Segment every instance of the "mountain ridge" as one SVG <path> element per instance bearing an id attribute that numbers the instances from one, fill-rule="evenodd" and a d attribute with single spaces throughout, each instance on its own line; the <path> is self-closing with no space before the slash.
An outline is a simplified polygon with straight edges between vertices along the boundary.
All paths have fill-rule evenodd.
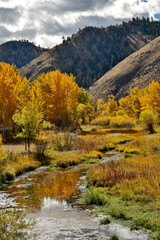
<path id="1" fill-rule="evenodd" d="M 36 46 L 32 43 L 27 40 L 20 41 L 12 40 L 14 41 L 9 41 L 4 43 L 0 45 L 0 60 L 1 62 L 5 62 L 11 64 L 11 65 L 14 64 L 19 68 L 20 68 L 28 63 L 39 56 L 45 51 L 48 50 L 40 47 L 40 46 L 38 47 Z"/>
<path id="2" fill-rule="evenodd" d="M 76 77 L 76 81 L 80 87 L 88 88 L 109 70 L 128 56 L 145 45 L 151 40 L 155 38 L 160 34 L 160 21 L 152 22 L 148 19 L 137 19 L 132 20 L 127 23 L 124 22 L 120 25 L 116 26 L 112 26 L 105 28 L 87 27 L 81 30 L 76 34 L 63 40 L 63 43 L 57 46 L 42 54 L 37 58 L 32 61 L 20 69 L 21 76 L 25 76 L 30 77 L 32 81 L 44 72 L 46 73 L 54 70 L 59 69 L 63 73 L 72 74 Z"/>
<path id="3" fill-rule="evenodd" d="M 101 78 L 89 88 L 89 94 L 95 98 L 95 101 L 101 98 L 106 101 L 108 95 L 112 94 L 118 99 L 125 96 L 129 94 L 130 90 L 131 89 L 137 86 L 140 88 L 146 87 L 150 82 L 155 81 L 160 81 L 160 36 L 139 50 L 129 56 L 109 71 Z"/>

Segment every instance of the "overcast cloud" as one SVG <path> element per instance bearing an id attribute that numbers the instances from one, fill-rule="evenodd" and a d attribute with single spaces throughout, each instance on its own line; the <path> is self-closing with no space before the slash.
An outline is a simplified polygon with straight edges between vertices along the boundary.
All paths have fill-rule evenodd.
<path id="1" fill-rule="evenodd" d="M 118 24 L 125 20 L 125 21 L 138 16 L 148 16 L 156 19 L 160 17 L 160 0 L 84 0 L 0 0 L 0 43 L 11 40 L 27 39 L 43 47 L 51 47 L 62 42 L 62 36 L 70 36 L 81 28 L 88 26 L 108 26 L 112 24 Z"/>

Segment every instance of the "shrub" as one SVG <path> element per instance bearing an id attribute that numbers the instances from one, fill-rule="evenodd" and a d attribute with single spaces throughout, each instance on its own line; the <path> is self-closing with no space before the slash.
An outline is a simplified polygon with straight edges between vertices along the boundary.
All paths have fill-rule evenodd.
<path id="1" fill-rule="evenodd" d="M 113 128 L 128 128 L 130 129 L 134 127 L 135 125 L 134 121 L 132 121 L 134 120 L 130 118 L 125 115 L 124 116 L 118 115 L 119 116 L 110 117 L 110 126 Z"/>
<path id="2" fill-rule="evenodd" d="M 118 236 L 117 235 L 113 235 L 109 240 L 119 240 Z"/>
<path id="3" fill-rule="evenodd" d="M 38 156 L 42 156 L 46 155 L 44 154 L 46 149 L 47 149 L 47 144 L 48 144 L 46 140 L 41 137 L 37 137 L 35 141 L 36 149 L 36 153 Z"/>
<path id="4" fill-rule="evenodd" d="M 124 158 L 133 157 L 135 155 L 132 153 L 125 152 L 124 154 Z"/>
<path id="5" fill-rule="evenodd" d="M 35 236 L 31 231 L 34 225 L 34 222 L 25 220 L 24 215 L 25 214 L 21 211 L 16 210 L 12 211 L 7 211 L 1 210 L 0 213 L 0 239 L 3 240 L 14 240 L 12 239 L 21 240 L 21 239 L 25 240 L 29 239 L 33 239 Z"/>
<path id="6" fill-rule="evenodd" d="M 55 149 L 55 150 L 62 151 L 66 151 L 73 150 L 71 149 L 75 146 L 77 139 L 77 135 L 69 132 L 70 131 L 67 131 L 63 133 L 58 133 L 56 134 L 54 140 L 53 138 L 53 142 Z"/>
<path id="7" fill-rule="evenodd" d="M 154 230 L 154 226 L 153 225 L 149 219 L 144 219 L 146 218 L 142 219 L 137 219 L 133 220 L 132 224 L 131 229 L 139 230 L 139 229 L 143 228 L 151 230 Z"/>
<path id="8" fill-rule="evenodd" d="M 100 223 L 103 224 L 109 224 L 111 222 L 109 218 L 107 217 L 103 219 L 101 219 Z"/>
<path id="9" fill-rule="evenodd" d="M 43 129 L 46 130 L 50 130 L 55 128 L 55 125 L 50 123 L 50 122 L 44 120 L 43 123 Z"/>
<path id="10" fill-rule="evenodd" d="M 96 188 L 90 187 L 85 193 L 81 201 L 81 203 L 83 203 L 87 205 L 94 204 L 98 205 L 102 206 L 100 205 L 105 205 L 107 201 L 105 196 L 103 192 L 100 189 Z"/>
<path id="11" fill-rule="evenodd" d="M 92 121 L 92 124 L 96 125 L 105 126 L 110 124 L 110 121 L 108 117 L 106 116 L 100 116 L 102 117 L 98 117 Z"/>
<path id="12" fill-rule="evenodd" d="M 128 219 L 124 212 L 120 211 L 122 210 L 111 209 L 110 214 L 113 218 L 117 219 L 121 219 L 126 220 Z"/>
<path id="13" fill-rule="evenodd" d="M 148 110 L 144 110 L 141 114 L 140 117 L 140 121 L 146 128 L 151 134 L 155 133 L 154 126 L 158 121 L 158 118 L 156 113 L 151 110 L 147 109 Z"/>
<path id="14" fill-rule="evenodd" d="M 155 233 L 152 238 L 154 240 L 160 240 L 160 232 L 156 233 Z"/>

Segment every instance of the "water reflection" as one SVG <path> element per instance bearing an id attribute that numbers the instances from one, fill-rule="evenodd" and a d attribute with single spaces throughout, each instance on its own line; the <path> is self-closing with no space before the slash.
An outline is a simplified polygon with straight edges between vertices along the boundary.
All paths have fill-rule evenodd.
<path id="1" fill-rule="evenodd" d="M 10 194 L 10 197 L 15 199 L 16 203 L 21 207 L 25 207 L 30 210 L 33 211 L 41 210 L 41 208 L 46 206 L 49 204 L 64 204 L 65 202 L 70 203 L 74 200 L 72 199 L 80 193 L 78 187 L 81 181 L 82 172 L 74 170 L 67 170 L 51 169 L 47 169 L 37 173 L 35 172 L 12 183 L 8 186 L 4 187 L 2 190 Z"/>

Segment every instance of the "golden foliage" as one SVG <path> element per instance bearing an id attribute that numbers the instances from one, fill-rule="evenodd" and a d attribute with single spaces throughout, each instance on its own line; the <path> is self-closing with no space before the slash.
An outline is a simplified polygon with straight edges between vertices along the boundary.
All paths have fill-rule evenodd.
<path id="1" fill-rule="evenodd" d="M 24 100 L 26 99 L 22 96 L 24 92 L 26 94 L 24 90 L 23 85 L 27 84 L 26 78 L 22 79 L 19 75 L 18 71 L 15 65 L 10 66 L 9 64 L 4 63 L 0 63 L 0 123 L 3 127 L 7 127 L 12 125 L 13 123 L 12 117 L 14 114 L 18 106 L 18 104 L 22 104 L 22 99 Z"/>
<path id="2" fill-rule="evenodd" d="M 58 70 L 56 70 L 56 71 L 45 74 L 43 74 L 35 81 L 33 89 L 33 98 L 39 108 L 39 111 L 43 109 L 45 116 L 46 120 L 48 120 L 55 123 L 56 126 L 63 126 L 70 122 L 73 117 L 74 110 L 75 110 L 77 106 L 77 102 L 79 94 L 79 89 L 76 83 L 75 83 L 73 75 L 68 76 L 67 74 L 63 74 Z"/>
<path id="3" fill-rule="evenodd" d="M 125 114 L 123 115 L 118 115 L 113 117 L 109 117 L 110 122 L 110 126 L 113 128 L 133 128 L 135 126 L 135 122 L 132 118 L 128 117 L 129 116 Z"/>
<path id="4" fill-rule="evenodd" d="M 143 111 L 142 112 L 140 116 L 140 121 L 147 129 L 148 131 L 149 129 L 150 133 L 154 133 L 155 132 L 153 126 L 154 128 L 154 126 L 158 121 L 158 115 L 154 111 L 150 109 L 147 109 Z"/>

